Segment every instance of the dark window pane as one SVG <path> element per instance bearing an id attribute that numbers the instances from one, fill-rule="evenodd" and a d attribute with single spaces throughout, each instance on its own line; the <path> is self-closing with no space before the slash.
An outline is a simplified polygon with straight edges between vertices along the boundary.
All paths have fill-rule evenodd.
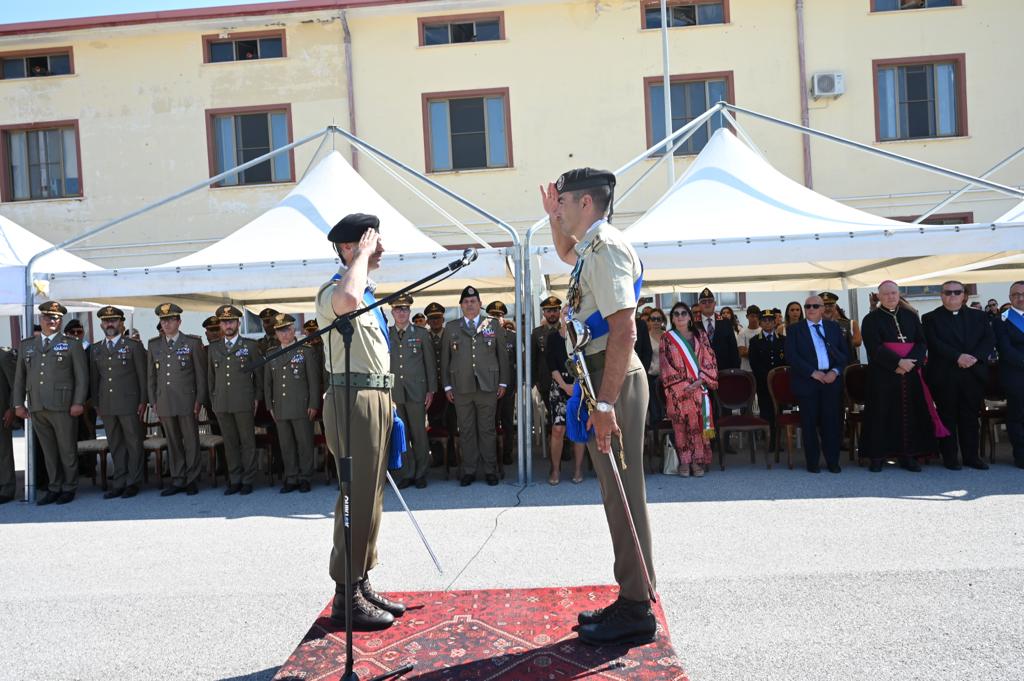
<path id="1" fill-rule="evenodd" d="M 246 184 L 253 183 L 272 182 L 270 160 L 249 168 L 242 173 L 242 183 Z M 242 155 L 242 162 L 245 162 L 268 152 L 269 149 L 258 150 L 254 149 L 252 150 L 243 150 Z"/>
<path id="2" fill-rule="evenodd" d="M 954 0 L 927 0 L 927 7 L 945 7 L 954 6 Z"/>
<path id="3" fill-rule="evenodd" d="M 257 147 L 265 149 L 264 154 L 269 151 L 270 144 L 267 113 L 241 115 L 236 118 L 242 147 L 249 148 Z"/>
<path id="4" fill-rule="evenodd" d="M 908 101 L 923 100 L 928 98 L 928 94 L 930 77 L 926 66 L 912 66 L 906 68 L 906 88 L 907 92 L 906 96 Z"/>
<path id="5" fill-rule="evenodd" d="M 483 99 L 478 97 L 470 99 L 456 99 L 449 102 L 451 129 L 453 136 L 460 133 L 483 133 L 485 129 Z"/>
<path id="6" fill-rule="evenodd" d="M 3 66 L 3 78 L 25 78 L 25 66 L 24 59 L 20 58 L 16 58 L 14 59 L 6 59 L 2 60 Z"/>
<path id="7" fill-rule="evenodd" d="M 451 23 L 451 43 L 457 43 L 472 42 L 475 38 L 474 23 Z"/>
<path id="8" fill-rule="evenodd" d="M 934 131 L 930 123 L 932 107 L 930 102 L 926 101 L 917 101 L 907 103 L 908 127 L 908 133 L 911 138 L 934 136 Z"/>
<path id="9" fill-rule="evenodd" d="M 49 59 L 49 67 L 51 75 L 62 75 L 70 73 L 70 59 L 68 54 L 57 54 L 55 55 L 51 55 Z"/>
<path id="10" fill-rule="evenodd" d="M 48 65 L 48 59 L 45 55 L 38 57 L 30 57 L 26 59 L 29 77 L 37 77 L 50 75 Z"/>
<path id="11" fill-rule="evenodd" d="M 697 16 L 698 24 L 715 24 L 724 23 L 724 12 L 722 4 L 701 4 L 697 6 Z"/>
<path id="12" fill-rule="evenodd" d="M 875 11 L 890 11 L 899 10 L 901 0 L 874 0 Z"/>
<path id="13" fill-rule="evenodd" d="M 218 42 L 210 44 L 210 62 L 228 62 L 234 60 L 234 44 L 230 42 Z"/>
<path id="14" fill-rule="evenodd" d="M 258 58 L 258 40 L 240 40 L 235 42 L 236 50 L 236 56 L 237 60 L 250 60 Z"/>
<path id="15" fill-rule="evenodd" d="M 447 23 L 437 25 L 424 25 L 424 45 L 430 45 L 447 44 L 449 41 L 449 32 Z"/>
<path id="16" fill-rule="evenodd" d="M 277 58 L 283 56 L 283 46 L 281 38 L 265 38 L 259 40 L 259 58 Z"/>
<path id="17" fill-rule="evenodd" d="M 690 26 L 696 24 L 696 8 L 692 5 L 685 5 L 667 8 L 670 14 L 669 27 Z"/>
<path id="18" fill-rule="evenodd" d="M 644 13 L 645 19 L 645 28 L 652 29 L 656 29 L 661 27 L 661 21 L 660 8 L 656 7 L 652 8 L 646 8 Z"/>
<path id="19" fill-rule="evenodd" d="M 452 147 L 453 165 L 455 169 L 485 168 L 487 165 L 485 136 L 483 132 L 476 133 L 452 135 Z"/>
<path id="20" fill-rule="evenodd" d="M 498 20 L 491 20 L 489 21 L 480 21 L 476 23 L 476 37 L 477 41 L 481 41 L 500 40 L 500 25 Z"/>

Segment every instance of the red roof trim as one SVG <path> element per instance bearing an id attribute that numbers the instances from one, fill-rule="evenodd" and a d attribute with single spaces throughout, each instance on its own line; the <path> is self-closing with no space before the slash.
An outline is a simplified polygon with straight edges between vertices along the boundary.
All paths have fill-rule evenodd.
<path id="1" fill-rule="evenodd" d="M 145 12 L 7 24 L 0 24 L 0 36 L 20 35 L 69 31 L 102 27 L 109 27 L 245 16 L 255 16 L 337 9 L 353 9 L 367 7 L 406 4 L 426 1 L 422 0 L 294 0 L 289 1 L 161 11 Z"/>

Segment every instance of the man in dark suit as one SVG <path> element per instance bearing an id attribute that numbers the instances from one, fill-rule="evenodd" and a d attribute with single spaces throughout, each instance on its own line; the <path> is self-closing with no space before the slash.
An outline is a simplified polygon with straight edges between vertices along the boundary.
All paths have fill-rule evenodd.
<path id="1" fill-rule="evenodd" d="M 718 371 L 740 368 L 740 357 L 732 321 L 723 318 L 715 313 L 716 305 L 716 298 L 709 288 L 705 287 L 699 294 L 698 301 L 701 311 L 701 322 L 710 342 L 715 355 Z"/>
<path id="2" fill-rule="evenodd" d="M 1011 285 L 1009 293 L 1011 307 L 1004 311 L 994 323 L 995 332 L 999 356 L 999 372 L 1007 397 L 1007 414 L 1006 421 L 1008 434 L 1012 445 L 1014 464 L 1019 468 L 1024 468 L 1024 280 L 1018 280 Z"/>
<path id="3" fill-rule="evenodd" d="M 967 306 L 964 284 L 951 279 L 941 286 L 942 306 L 922 316 L 928 351 L 925 376 L 935 402 L 940 419 L 951 433 L 938 441 L 945 467 L 952 470 L 961 470 L 957 454 L 958 442 L 963 465 L 983 470 L 989 467 L 979 458 L 979 412 L 983 405 L 985 389 L 988 377 L 987 359 L 994 347 L 994 333 L 984 312 Z"/>
<path id="4" fill-rule="evenodd" d="M 847 346 L 839 326 L 834 322 L 822 319 L 824 301 L 818 296 L 809 296 L 805 302 L 805 320 L 791 325 L 787 329 L 785 344 L 785 356 L 791 368 L 790 377 L 791 387 L 799 406 L 807 471 L 819 473 L 819 432 L 828 470 L 833 473 L 840 473 L 839 458 L 842 415 L 842 372 L 849 360 L 846 350 Z"/>

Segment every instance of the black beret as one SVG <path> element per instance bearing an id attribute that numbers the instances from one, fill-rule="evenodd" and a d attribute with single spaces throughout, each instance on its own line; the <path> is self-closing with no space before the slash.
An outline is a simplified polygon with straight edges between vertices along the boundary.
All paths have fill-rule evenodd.
<path id="1" fill-rule="evenodd" d="M 615 175 L 611 172 L 587 167 L 570 170 L 562 174 L 556 182 L 556 189 L 559 194 L 591 188 L 606 186 L 613 189 L 616 183 Z"/>
<path id="2" fill-rule="evenodd" d="M 698 295 L 698 301 L 710 300 L 714 300 L 715 296 L 709 288 L 705 287 Z"/>
<path id="3" fill-rule="evenodd" d="M 344 217 L 333 227 L 328 235 L 328 240 L 334 243 L 350 243 L 359 241 L 365 231 L 369 229 L 379 230 L 380 221 L 375 215 L 355 213 Z"/>
<path id="4" fill-rule="evenodd" d="M 72 329 L 83 328 L 81 321 L 77 319 L 72 319 L 65 325 L 65 331 Z"/>
<path id="5" fill-rule="evenodd" d="M 472 286 L 466 286 L 461 293 L 459 303 L 463 302 L 466 298 L 471 297 L 475 297 L 479 298 L 479 292 Z"/>

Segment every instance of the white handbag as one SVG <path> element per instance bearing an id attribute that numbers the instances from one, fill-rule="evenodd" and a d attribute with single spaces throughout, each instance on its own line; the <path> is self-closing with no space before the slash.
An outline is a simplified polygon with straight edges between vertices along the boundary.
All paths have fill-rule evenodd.
<path id="1" fill-rule="evenodd" d="M 676 476 L 678 472 L 678 456 L 676 451 L 672 442 L 672 437 L 669 433 L 664 436 L 663 451 L 663 474 Z"/>

